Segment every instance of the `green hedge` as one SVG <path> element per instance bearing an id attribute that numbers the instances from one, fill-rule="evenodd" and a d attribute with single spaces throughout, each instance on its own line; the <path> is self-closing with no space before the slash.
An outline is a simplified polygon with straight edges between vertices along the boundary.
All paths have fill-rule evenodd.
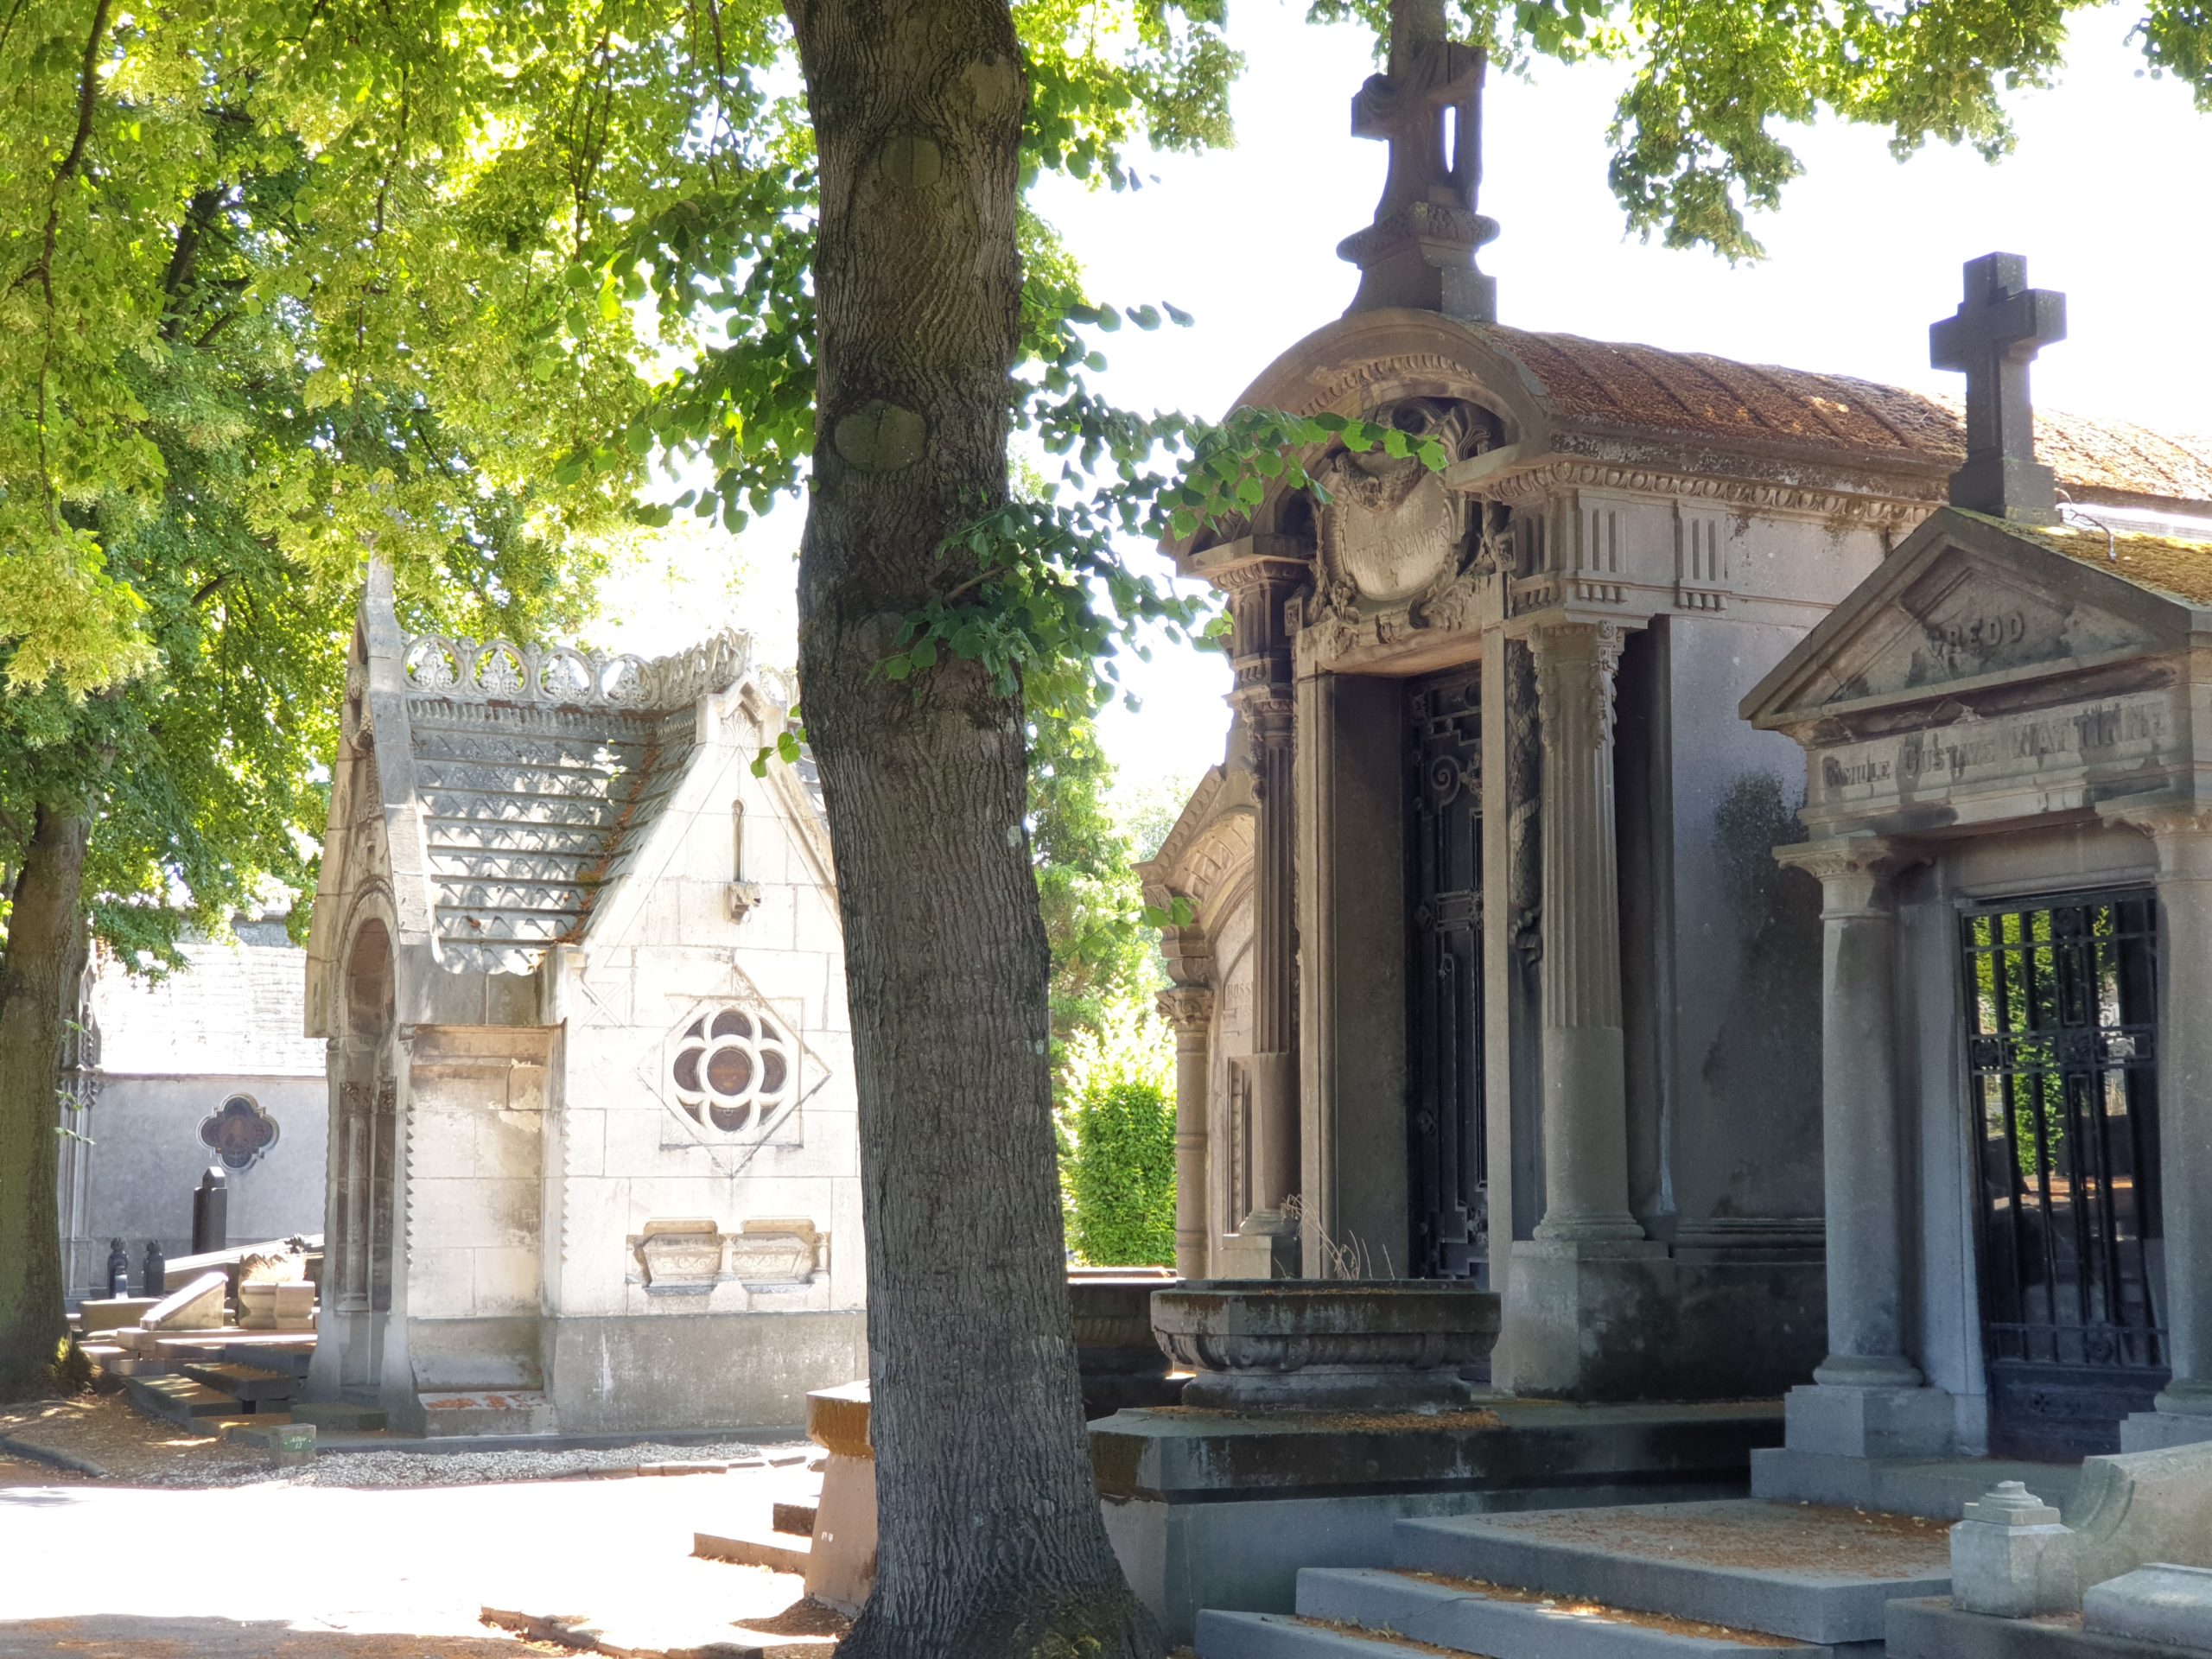
<path id="1" fill-rule="evenodd" d="M 1071 1246 L 1084 1262 L 1097 1265 L 1170 1265 L 1173 1262 L 1175 1186 L 1173 1106 L 1157 1081 L 1121 1078 L 1103 1082 L 1084 1091 L 1074 1104 L 1071 1154 L 1066 1174 Z"/>

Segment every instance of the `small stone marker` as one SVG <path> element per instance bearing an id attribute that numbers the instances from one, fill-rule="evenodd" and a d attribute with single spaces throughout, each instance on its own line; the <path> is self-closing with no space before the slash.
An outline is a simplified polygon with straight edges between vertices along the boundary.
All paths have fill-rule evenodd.
<path id="1" fill-rule="evenodd" d="M 2084 1632 L 2170 1645 L 2186 1652 L 2212 1652 L 2212 1570 L 2154 1563 L 2090 1588 L 2082 1596 Z"/>
<path id="2" fill-rule="evenodd" d="M 2014 1619 L 2066 1609 L 2072 1604 L 2065 1591 L 2070 1573 L 2052 1571 L 2073 1548 L 2073 1535 L 2060 1522 L 2059 1511 L 2034 1497 L 2021 1481 L 2004 1481 L 1980 1500 L 1966 1504 L 1962 1520 L 1949 1533 L 1953 1605 L 1962 1611 Z"/>
<path id="3" fill-rule="evenodd" d="M 316 1453 L 316 1432 L 314 1425 L 304 1421 L 265 1425 L 233 1424 L 226 1427 L 222 1433 L 223 1441 L 266 1451 L 271 1467 L 283 1467 L 313 1462 Z"/>
<path id="4" fill-rule="evenodd" d="M 225 1273 L 213 1272 L 199 1275 L 188 1284 L 168 1295 L 140 1318 L 140 1327 L 145 1331 L 216 1329 L 226 1325 L 226 1300 L 229 1280 Z"/>

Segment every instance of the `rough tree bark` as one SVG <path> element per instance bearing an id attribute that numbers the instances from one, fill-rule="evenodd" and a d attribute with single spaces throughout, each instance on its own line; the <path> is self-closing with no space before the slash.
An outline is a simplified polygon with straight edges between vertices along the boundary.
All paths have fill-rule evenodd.
<path id="1" fill-rule="evenodd" d="M 874 672 L 901 616 L 923 602 L 942 537 L 1007 498 L 1007 376 L 1017 348 L 1019 137 L 1028 94 L 1006 0 L 786 0 L 800 52 L 821 166 L 817 442 L 800 572 L 801 667 L 808 732 L 822 770 L 842 908 L 859 1099 L 880 1535 L 875 1592 L 841 1651 L 849 1659 L 1154 1656 L 1161 1644 L 1108 1546 L 1089 1463 L 1064 1281 L 1064 1249 L 1049 1116 L 1047 954 L 1026 831 L 1022 707 L 963 666 L 930 671 L 916 690 Z"/>
<path id="2" fill-rule="evenodd" d="M 67 1021 L 73 1016 L 89 943 L 80 892 L 91 820 L 84 816 L 41 805 L 15 889 L 3 962 L 0 960 L 0 1400 L 19 1399 L 44 1391 L 66 1325 L 58 1233 L 56 1142 L 57 1092 Z"/>

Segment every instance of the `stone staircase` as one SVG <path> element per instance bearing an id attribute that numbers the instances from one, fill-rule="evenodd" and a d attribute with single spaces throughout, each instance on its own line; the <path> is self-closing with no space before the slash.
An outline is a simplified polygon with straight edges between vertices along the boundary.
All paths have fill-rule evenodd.
<path id="1" fill-rule="evenodd" d="M 1294 1614 L 1202 1611 L 1195 1630 L 1198 1659 L 1405 1659 L 1438 1652 L 1502 1659 L 1872 1659 L 1883 1653 L 1885 1609 L 1891 1599 L 1947 1595 L 1949 1587 L 1948 1536 L 1942 1522 L 1840 1509 L 1741 1500 L 1410 1519 L 1395 1526 L 1392 1569 L 1312 1568 L 1299 1573 Z"/>

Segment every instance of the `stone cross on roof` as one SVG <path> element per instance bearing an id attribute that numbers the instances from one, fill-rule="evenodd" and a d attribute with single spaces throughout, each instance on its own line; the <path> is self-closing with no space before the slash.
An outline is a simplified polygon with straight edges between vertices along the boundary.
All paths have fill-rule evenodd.
<path id="1" fill-rule="evenodd" d="M 2024 257 L 1996 251 L 1966 263 L 1963 301 L 1955 315 L 1931 325 L 1930 346 L 1932 365 L 1966 373 L 1966 461 L 1949 479 L 1948 499 L 1955 506 L 2023 522 L 2057 523 L 2055 474 L 2034 461 L 2033 417 L 2028 367 L 2042 346 L 2065 338 L 2065 298 L 2060 292 L 2028 289 Z"/>
<path id="2" fill-rule="evenodd" d="M 1497 236 L 1497 225 L 1475 211 L 1480 174 L 1480 95 L 1487 59 L 1483 50 L 1446 40 L 1443 0 L 1392 0 L 1387 73 L 1370 77 L 1352 101 L 1352 134 L 1387 141 L 1389 149 L 1388 178 L 1371 226 L 1341 242 L 1338 255 L 1360 267 L 1363 277 L 1348 314 L 1391 307 L 1424 308 L 1467 320 L 1496 321 L 1495 281 L 1475 269 L 1475 250 Z"/>

